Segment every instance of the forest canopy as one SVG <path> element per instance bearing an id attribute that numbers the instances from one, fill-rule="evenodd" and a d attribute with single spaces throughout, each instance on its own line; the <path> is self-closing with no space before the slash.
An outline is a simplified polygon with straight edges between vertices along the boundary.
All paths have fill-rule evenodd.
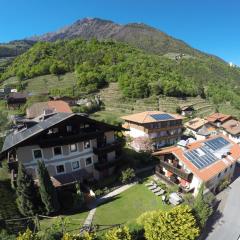
<path id="1" fill-rule="evenodd" d="M 198 95 L 212 99 L 214 103 L 231 102 L 235 107 L 239 107 L 240 99 L 239 91 L 240 73 L 239 68 L 231 68 L 228 64 L 209 56 L 198 58 L 194 57 L 184 58 L 180 60 L 171 59 L 167 57 L 145 53 L 143 51 L 123 43 L 111 41 L 99 41 L 95 39 L 88 41 L 79 39 L 71 40 L 51 42 L 41 42 L 37 43 L 25 53 L 17 57 L 0 76 L 2 82 L 12 76 L 17 76 L 20 82 L 38 76 L 49 74 L 59 75 L 68 72 L 75 72 L 77 79 L 76 86 L 83 91 L 90 93 L 107 86 L 109 82 L 118 82 L 124 96 L 128 98 L 143 98 L 152 95 L 163 94 L 167 96 L 181 97 Z"/>

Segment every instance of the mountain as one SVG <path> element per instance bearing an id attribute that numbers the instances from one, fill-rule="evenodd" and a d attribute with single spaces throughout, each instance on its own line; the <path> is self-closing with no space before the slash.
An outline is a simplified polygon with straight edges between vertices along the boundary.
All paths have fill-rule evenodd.
<path id="1" fill-rule="evenodd" d="M 12 41 L 8 43 L 4 43 L 0 44 L 0 58 L 13 57 L 17 56 L 27 51 L 27 50 L 33 46 L 34 42 L 35 41 L 27 40 L 15 40 L 17 41 Z"/>
<path id="2" fill-rule="evenodd" d="M 47 33 L 43 35 L 39 36 L 35 36 L 27 39 L 34 41 L 48 41 L 52 42 L 61 39 L 71 39 L 79 37 L 88 40 L 94 38 L 101 40 L 113 40 L 125 42 L 139 48 L 144 50 L 149 53 L 152 53 L 162 55 L 171 53 L 178 54 L 185 54 L 197 57 L 207 56 L 200 51 L 194 49 L 183 41 L 176 39 L 159 30 L 142 23 L 132 23 L 124 25 L 117 24 L 111 21 L 99 19 L 100 18 L 85 18 L 77 21 L 75 23 L 67 27 L 60 29 L 59 31 Z"/>

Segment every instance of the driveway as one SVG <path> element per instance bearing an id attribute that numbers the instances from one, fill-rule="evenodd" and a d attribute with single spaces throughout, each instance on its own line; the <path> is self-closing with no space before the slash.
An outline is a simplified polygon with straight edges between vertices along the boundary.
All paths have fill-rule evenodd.
<path id="1" fill-rule="evenodd" d="M 213 215 L 212 221 L 214 222 L 208 235 L 205 239 L 204 237 L 203 239 L 210 240 L 238 240 L 238 239 L 240 235 L 240 177 L 238 177 L 226 190 L 222 192 L 220 196 L 221 200 L 220 204 L 219 204 L 217 212 Z M 210 223 L 208 224 L 211 224 L 211 220 L 210 218 Z M 207 226 L 206 231 L 207 229 L 210 226 Z"/>

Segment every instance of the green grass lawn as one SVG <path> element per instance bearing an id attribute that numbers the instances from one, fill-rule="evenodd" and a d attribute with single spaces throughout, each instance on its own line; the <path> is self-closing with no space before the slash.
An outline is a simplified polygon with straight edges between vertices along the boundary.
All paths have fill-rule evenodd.
<path id="1" fill-rule="evenodd" d="M 126 113 L 119 111 L 106 111 L 102 110 L 104 111 L 99 111 L 91 115 L 91 118 L 95 119 L 99 121 L 103 121 L 111 124 L 119 124 L 123 122 L 120 118 L 122 116 L 126 115 Z"/>
<path id="2" fill-rule="evenodd" d="M 155 195 L 143 184 L 139 184 L 134 186 L 117 196 L 113 200 L 98 207 L 94 219 L 94 224 L 100 224 L 104 225 L 113 224 L 128 223 L 132 223 L 143 213 L 147 211 L 155 210 L 159 209 L 163 210 L 167 210 L 171 208 L 171 206 L 163 204 L 161 198 Z"/>
<path id="3" fill-rule="evenodd" d="M 54 224 L 62 222 L 61 221 L 60 219 L 61 217 L 66 218 L 66 227 L 68 232 L 78 233 L 80 228 L 81 228 L 89 212 L 90 211 L 84 211 L 82 212 L 66 215 L 62 215 L 57 218 L 51 219 L 44 219 L 40 221 L 40 231 L 44 231 L 53 226 Z"/>

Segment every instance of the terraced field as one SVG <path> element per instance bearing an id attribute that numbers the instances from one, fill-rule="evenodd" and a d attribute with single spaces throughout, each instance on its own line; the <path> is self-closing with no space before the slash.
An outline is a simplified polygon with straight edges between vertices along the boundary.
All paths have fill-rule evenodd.
<path id="1" fill-rule="evenodd" d="M 182 99 L 172 97 L 160 96 L 152 96 L 148 98 L 136 100 L 125 100 L 122 95 L 118 87 L 118 83 L 111 83 L 106 89 L 101 90 L 99 94 L 101 98 L 105 105 L 105 110 L 97 113 L 97 117 L 101 120 L 101 114 L 103 118 L 108 113 L 112 116 L 120 117 L 119 116 L 133 113 L 137 112 L 155 110 L 165 111 L 175 113 L 177 106 L 189 105 L 193 105 L 196 110 L 196 116 L 203 117 L 212 113 L 215 111 L 215 106 L 208 101 L 203 99 L 199 97 Z"/>

